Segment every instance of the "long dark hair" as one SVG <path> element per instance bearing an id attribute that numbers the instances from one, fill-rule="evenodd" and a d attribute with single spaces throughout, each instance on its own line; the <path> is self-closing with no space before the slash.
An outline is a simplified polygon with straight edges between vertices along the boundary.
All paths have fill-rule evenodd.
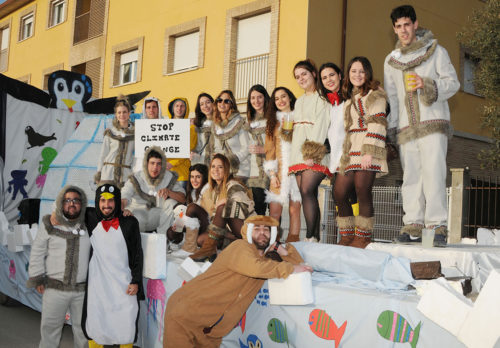
<path id="1" fill-rule="evenodd" d="M 192 191 L 195 190 L 195 196 L 197 201 L 199 197 L 202 189 L 208 181 L 208 168 L 205 164 L 197 163 L 199 164 L 192 165 L 189 169 L 189 176 L 187 184 L 186 192 L 187 198 L 187 204 L 192 203 L 191 194 L 192 196 Z M 200 173 L 202 176 L 202 182 L 199 188 L 198 189 L 194 189 L 192 185 L 190 180 L 191 174 L 192 171 L 196 171 Z"/>
<path id="2" fill-rule="evenodd" d="M 321 76 L 321 73 L 324 69 L 329 68 L 333 69 L 340 77 L 339 89 L 338 93 L 341 102 L 344 100 L 342 94 L 342 87 L 344 79 L 344 76 L 342 70 L 335 64 L 331 62 L 326 62 L 320 66 L 318 74 L 319 75 L 317 87 L 318 92 L 321 97 L 327 101 L 330 102 L 327 96 L 328 93 L 332 93 L 330 91 L 324 87 Z"/>
<path id="3" fill-rule="evenodd" d="M 234 112 L 239 113 L 239 111 L 237 107 L 236 100 L 232 91 L 230 90 L 222 90 L 218 95 L 216 99 L 216 100 L 220 98 L 222 94 L 228 94 L 232 102 L 231 109 L 232 110 L 231 114 L 231 116 Z M 214 120 L 216 123 L 220 123 L 222 120 L 217 104 L 215 105 Z"/>
<path id="4" fill-rule="evenodd" d="M 295 70 L 298 68 L 302 68 L 310 72 L 313 76 L 316 88 L 318 81 L 318 71 L 315 63 L 312 59 L 308 58 L 305 60 L 303 60 L 296 63 L 292 71 L 294 79 L 295 79 Z"/>
<path id="5" fill-rule="evenodd" d="M 201 127 L 203 123 L 206 119 L 207 118 L 205 114 L 201 111 L 200 102 L 200 98 L 204 97 L 208 98 L 214 104 L 214 100 L 212 96 L 207 93 L 202 92 L 204 93 L 200 93 L 197 99 L 195 111 L 195 116 L 194 125 L 197 127 Z M 215 104 L 213 107 L 216 108 Z"/>
<path id="6" fill-rule="evenodd" d="M 352 95 L 353 86 L 350 80 L 350 71 L 352 66 L 355 62 L 359 62 L 362 64 L 365 74 L 365 82 L 360 89 L 362 95 L 366 95 L 371 89 L 374 90 L 378 88 L 380 84 L 380 82 L 376 80 L 373 80 L 373 70 L 370 62 L 367 58 L 362 56 L 358 56 L 351 59 L 348 65 L 346 72 L 347 76 L 344 80 L 342 88 L 342 94 L 346 99 L 350 99 Z"/>
<path id="7" fill-rule="evenodd" d="M 248 94 L 247 103 L 247 121 L 249 122 L 253 120 L 254 120 L 256 112 L 254 108 L 251 104 L 251 95 L 253 91 L 256 91 L 264 96 L 264 114 L 265 114 L 269 104 L 270 98 L 268 93 L 264 86 L 260 85 L 261 84 L 257 84 L 253 86 L 249 90 Z"/>
<path id="8" fill-rule="evenodd" d="M 267 121 L 266 130 L 266 136 L 272 137 L 275 129 L 278 125 L 276 117 L 276 112 L 280 110 L 276 107 L 275 96 L 278 91 L 282 90 L 286 92 L 290 99 L 290 108 L 293 112 L 295 104 L 297 99 L 293 93 L 288 88 L 280 86 L 275 88 L 272 93 L 270 99 L 270 103 L 265 115 Z"/>

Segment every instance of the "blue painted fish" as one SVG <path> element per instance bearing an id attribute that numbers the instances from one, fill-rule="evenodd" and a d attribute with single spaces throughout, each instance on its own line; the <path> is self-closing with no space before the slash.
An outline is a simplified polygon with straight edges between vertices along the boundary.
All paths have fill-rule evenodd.
<path id="1" fill-rule="evenodd" d="M 386 310 L 380 314 L 377 320 L 377 330 L 382 337 L 390 341 L 402 343 L 409 342 L 412 348 L 415 348 L 417 344 L 421 327 L 421 321 L 417 326 L 414 331 L 406 319 L 396 312 Z"/>
<path id="2" fill-rule="evenodd" d="M 263 345 L 261 341 L 256 335 L 252 334 L 250 334 L 247 338 L 247 345 L 246 345 L 239 339 L 240 348 L 263 348 Z"/>
<path id="3" fill-rule="evenodd" d="M 286 322 L 284 326 L 283 324 L 279 319 L 273 318 L 269 321 L 269 322 L 267 327 L 269 336 L 271 340 L 278 343 L 282 343 L 286 342 L 288 347 L 289 344 L 286 325 Z"/>

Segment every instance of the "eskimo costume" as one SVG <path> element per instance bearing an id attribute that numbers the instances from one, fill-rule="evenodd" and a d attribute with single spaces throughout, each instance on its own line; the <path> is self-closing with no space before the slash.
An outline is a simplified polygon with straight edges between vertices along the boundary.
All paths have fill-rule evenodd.
<path id="1" fill-rule="evenodd" d="M 296 100 L 294 111 L 294 121 L 293 134 L 291 148 L 291 156 L 289 170 L 289 174 L 293 174 L 307 169 L 320 172 L 331 177 L 330 171 L 328 170 L 329 160 L 324 143 L 326 139 L 330 123 L 330 110 L 328 102 L 319 96 L 318 92 L 316 91 L 310 95 L 303 95 Z M 314 165 L 310 167 L 304 163 L 305 159 L 314 159 Z"/>
<path id="2" fill-rule="evenodd" d="M 155 230 L 159 233 L 166 234 L 167 229 L 171 226 L 175 218 L 173 210 L 175 206 L 178 202 L 171 198 L 164 199 L 156 194 L 160 189 L 167 188 L 172 191 L 185 193 L 185 189 L 177 182 L 177 173 L 166 170 L 166 159 L 163 150 L 158 147 L 154 146 L 146 150 L 143 161 L 143 169 L 131 175 L 122 190 L 122 198 L 128 201 L 126 208 L 132 212 L 139 222 L 140 231 L 151 231 Z M 148 170 L 148 155 L 153 150 L 160 154 L 162 163 L 159 175 L 154 179 L 150 177 Z"/>
<path id="3" fill-rule="evenodd" d="M 330 158 L 329 169 L 331 173 L 337 172 L 342 154 L 342 150 L 345 137 L 346 133 L 344 127 L 344 119 L 343 106 L 344 102 L 340 102 L 340 104 L 330 105 L 330 115 L 331 119 L 330 126 L 328 130 L 328 138 L 330 146 Z"/>
<path id="4" fill-rule="evenodd" d="M 266 211 L 265 191 L 269 186 L 269 179 L 264 170 L 263 165 L 265 158 L 265 154 L 254 154 L 250 153 L 250 175 L 246 185 L 252 189 L 257 215 L 265 215 Z M 264 115 L 255 113 L 254 120 L 245 122 L 244 129 L 249 133 L 250 143 L 263 147 L 265 143 L 265 132 L 267 123 Z"/>
<path id="5" fill-rule="evenodd" d="M 201 163 L 209 166 L 212 154 L 214 150 L 214 135 L 212 134 L 213 126 L 213 120 L 205 119 L 201 127 L 195 127 L 197 135 L 197 143 L 192 160 L 191 161 L 191 165 Z"/>
<path id="6" fill-rule="evenodd" d="M 120 187 L 122 187 L 127 178 L 132 172 L 134 156 L 134 128 L 133 124 L 129 122 L 128 128 L 121 128 L 115 116 L 112 123 L 112 127 L 105 129 L 104 136 L 97 168 L 97 172 L 94 179 L 97 184 L 108 183 L 113 183 Z"/>
<path id="7" fill-rule="evenodd" d="M 283 114 L 280 110 L 276 112 L 277 124 L 272 137 L 266 134 L 265 143 L 265 160 L 263 167 L 269 177 L 271 172 L 276 173 L 280 183 L 280 188 L 270 187 L 266 194 L 266 203 L 276 202 L 283 206 L 288 202 L 289 198 L 295 202 L 301 202 L 301 197 L 294 174 L 288 175 L 288 171 L 290 160 L 290 156 L 291 142 L 282 138 L 281 131 Z"/>
<path id="8" fill-rule="evenodd" d="M 71 317 L 75 348 L 82 348 L 87 346 L 87 340 L 84 335 L 81 326 L 81 320 L 90 249 L 90 240 L 84 224 L 87 201 L 84 191 L 74 186 L 66 186 L 61 191 L 55 201 L 56 206 L 55 215 L 59 224 L 55 227 L 50 223 L 50 214 L 43 217 L 35 239 L 32 245 L 28 272 L 29 276 L 27 287 L 35 288 L 40 285 L 45 285 L 42 301 L 41 334 L 40 348 L 50 348 L 59 346 L 62 330 L 68 310 Z M 75 220 L 68 220 L 63 214 L 63 199 L 69 189 L 77 191 L 82 201 L 80 215 Z"/>
<path id="9" fill-rule="evenodd" d="M 292 273 L 295 265 L 303 262 L 300 255 L 292 245 L 287 245 L 288 256 L 283 256 L 283 262 L 278 262 L 261 255 L 256 247 L 252 242 L 252 230 L 254 225 L 272 226 L 270 245 L 274 243 L 276 237 L 278 222 L 271 217 L 255 216 L 246 220 L 242 230 L 243 239 L 233 242 L 221 253 L 207 271 L 187 283 L 172 294 L 167 303 L 164 323 L 165 327 L 163 341 L 165 348 L 174 347 L 219 347 L 222 338 L 232 330 L 243 315 L 264 283 L 267 278 L 286 278 Z"/>
<path id="10" fill-rule="evenodd" d="M 139 301 L 145 299 L 142 284 L 142 274 L 143 258 L 139 228 L 137 220 L 131 216 L 124 217 L 121 212 L 120 190 L 115 186 L 106 184 L 99 187 L 96 191 L 95 201 L 97 206 L 95 219 L 88 219 L 87 223 L 92 247 L 88 273 L 88 280 L 82 322 L 82 327 L 87 338 L 101 345 L 129 345 L 137 340 L 137 325 L 139 313 Z M 115 202 L 115 208 L 111 216 L 106 219 L 98 207 L 101 196 L 107 199 L 113 198 Z M 138 284 L 138 291 L 136 295 L 131 295 L 127 293 L 128 284 Z"/>
<path id="11" fill-rule="evenodd" d="M 215 137 L 214 148 L 214 153 L 220 153 L 226 156 L 230 162 L 231 166 L 231 173 L 236 177 L 246 181 L 250 174 L 250 154 L 248 150 L 250 140 L 248 132 L 244 128 L 245 119 L 238 112 L 233 112 L 228 119 L 220 122 L 214 122 L 214 126 L 213 133 Z"/>
<path id="12" fill-rule="evenodd" d="M 387 92 L 391 110 L 389 117 L 389 128 L 397 129 L 401 161 L 404 174 L 402 187 L 403 209 L 405 213 L 403 218 L 404 226 L 400 233 L 420 237 L 423 226 L 437 228 L 435 233 L 446 236 L 447 215 L 446 184 L 446 160 L 448 136 L 452 134 L 449 109 L 447 100 L 455 94 L 460 87 L 455 70 L 445 49 L 438 44 L 431 31 L 423 29 L 416 29 L 417 41 L 404 48 L 398 40 L 395 50 L 386 57 L 384 65 L 384 86 Z M 423 79 L 424 87 L 416 91 L 406 93 L 404 85 L 404 71 L 413 71 Z"/>
<path id="13" fill-rule="evenodd" d="M 159 99 L 155 97 L 146 97 L 144 100 L 143 106 L 143 110 L 142 114 L 141 119 L 148 119 L 147 115 L 146 114 L 146 104 L 149 102 L 153 101 L 157 103 L 158 109 L 158 119 L 162 119 L 163 118 L 162 114 L 161 105 Z"/>
<path id="14" fill-rule="evenodd" d="M 176 172 L 178 175 L 178 181 L 183 182 L 187 182 L 189 179 L 189 167 L 191 166 L 191 162 L 189 158 L 169 158 L 168 161 L 173 167 L 169 170 Z M 168 105 L 168 117 L 172 120 L 174 116 L 173 107 L 175 102 L 179 100 L 185 103 L 186 109 L 184 116 L 185 120 L 189 114 L 189 106 L 188 102 L 186 98 L 174 98 Z M 193 151 L 197 145 L 197 135 L 194 124 L 190 124 L 190 151 Z"/>

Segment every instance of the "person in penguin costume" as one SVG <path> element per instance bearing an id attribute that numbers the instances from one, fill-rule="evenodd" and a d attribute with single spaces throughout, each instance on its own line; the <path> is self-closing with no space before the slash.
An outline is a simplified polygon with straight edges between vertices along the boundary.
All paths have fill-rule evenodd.
<path id="1" fill-rule="evenodd" d="M 291 244 L 283 245 L 276 243 L 278 221 L 272 217 L 256 215 L 246 219 L 241 232 L 243 238 L 233 242 L 222 251 L 207 271 L 188 282 L 171 295 L 166 307 L 163 343 L 164 348 L 193 347 L 219 347 L 223 337 L 232 330 L 248 308 L 267 278 L 286 278 L 292 273 L 312 271 L 311 267 L 303 264 L 303 259 L 297 251 Z M 271 249 L 277 252 L 283 260 L 282 262 L 275 261 L 265 256 L 266 252 Z"/>
<path id="2" fill-rule="evenodd" d="M 121 211 L 121 194 L 119 188 L 110 184 L 104 184 L 97 188 L 95 197 L 96 207 L 95 221 L 87 220 L 87 227 L 90 235 L 91 251 L 88 274 L 88 280 L 82 320 L 82 328 L 91 348 L 107 345 L 119 345 L 123 347 L 132 348 L 133 344 L 137 338 L 137 327 L 139 312 L 139 301 L 144 299 L 144 292 L 142 286 L 142 276 L 143 258 L 139 225 L 136 219 L 131 216 L 124 217 Z"/>

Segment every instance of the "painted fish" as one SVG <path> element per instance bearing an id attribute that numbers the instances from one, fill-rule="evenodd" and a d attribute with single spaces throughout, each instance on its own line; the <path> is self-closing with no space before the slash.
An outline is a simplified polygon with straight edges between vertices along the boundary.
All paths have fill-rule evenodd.
<path id="1" fill-rule="evenodd" d="M 415 348 L 417 344 L 421 327 L 421 322 L 419 322 L 414 331 L 406 319 L 396 312 L 386 310 L 380 314 L 377 320 L 377 330 L 382 337 L 390 341 L 402 343 L 409 342 L 412 348 Z"/>
<path id="2" fill-rule="evenodd" d="M 263 348 L 263 345 L 261 341 L 256 335 L 252 334 L 250 334 L 247 339 L 247 345 L 246 345 L 239 339 L 240 348 Z"/>
<path id="3" fill-rule="evenodd" d="M 335 341 L 335 347 L 338 348 L 339 345 L 345 331 L 347 323 L 346 320 L 339 329 L 332 318 L 323 310 L 319 309 L 314 309 L 309 316 L 309 325 L 312 332 L 317 336 L 323 339 Z"/>
<path id="4" fill-rule="evenodd" d="M 269 336 L 271 340 L 278 343 L 282 343 L 286 342 L 288 346 L 288 343 L 289 345 L 288 338 L 286 324 L 286 322 L 284 326 L 283 324 L 279 319 L 273 318 L 269 321 L 269 322 L 267 327 Z"/>

